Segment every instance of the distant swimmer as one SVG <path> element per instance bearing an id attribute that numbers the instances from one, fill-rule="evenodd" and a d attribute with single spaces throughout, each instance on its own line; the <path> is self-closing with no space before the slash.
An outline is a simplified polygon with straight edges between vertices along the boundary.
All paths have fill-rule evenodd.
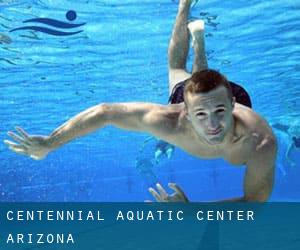
<path id="1" fill-rule="evenodd" d="M 146 183 L 147 187 L 155 185 L 158 181 L 158 177 L 157 179 L 155 172 L 154 174 L 154 167 L 160 162 L 158 162 L 153 154 L 153 152 L 155 149 L 158 139 L 152 136 L 146 138 L 143 143 L 137 155 L 135 162 L 135 167 L 138 171 L 139 173 L 142 177 L 144 182 Z"/>
<path id="2" fill-rule="evenodd" d="M 26 155 L 37 160 L 45 158 L 49 153 L 77 138 L 91 133 L 108 125 L 112 125 L 125 130 L 149 133 L 197 157 L 207 159 L 222 158 L 233 165 L 237 166 L 246 165 L 245 177 L 243 179 L 243 196 L 228 198 L 224 201 L 267 201 L 273 189 L 274 169 L 277 150 L 277 142 L 271 128 L 265 120 L 251 109 L 251 102 L 249 96 L 243 87 L 228 80 L 224 75 L 213 69 L 208 69 L 204 43 L 204 23 L 201 19 L 187 24 L 192 0 L 180 0 L 178 11 L 168 50 L 169 68 L 169 84 L 170 104 L 166 105 L 139 102 L 119 103 L 103 103 L 89 108 L 79 113 L 54 130 L 51 134 L 45 136 L 37 135 L 30 135 L 20 127 L 15 128 L 18 133 L 8 132 L 8 134 L 15 142 L 7 140 L 5 142 L 11 150 L 17 153 Z M 161 189 L 162 193 L 159 197 L 150 189 L 151 194 L 159 201 L 179 201 L 184 202 L 188 200 L 182 189 L 177 185 L 171 184 L 175 194 L 169 195 Z M 189 47 L 189 32 L 192 39 L 194 58 L 192 73 L 186 71 L 186 64 Z"/>
<path id="3" fill-rule="evenodd" d="M 162 140 L 158 140 L 157 145 L 156 143 L 155 154 L 155 162 L 158 164 L 163 156 L 164 156 L 168 159 L 170 159 L 172 156 L 174 152 L 174 149 L 175 147 L 167 142 L 166 142 Z"/>
<path id="4" fill-rule="evenodd" d="M 162 159 L 167 158 L 165 159 L 170 159 L 173 155 L 175 147 L 175 146 L 170 144 L 167 142 L 157 138 L 151 136 L 147 138 L 146 138 L 143 143 L 140 149 L 139 148 L 139 153 L 138 158 L 140 158 L 142 154 L 145 158 L 147 158 L 154 162 L 152 163 L 157 165 L 157 164 L 161 163 Z"/>
<path id="5" fill-rule="evenodd" d="M 286 155 L 289 147 L 290 141 L 290 139 L 288 135 L 284 132 L 278 129 L 274 128 L 273 130 L 275 135 L 277 139 L 278 145 L 278 150 L 276 164 L 279 171 L 279 176 L 282 177 L 286 177 L 290 171 L 291 167 L 292 167 L 288 161 L 287 162 Z"/>
<path id="6" fill-rule="evenodd" d="M 142 158 L 144 159 L 137 159 L 135 163 L 135 166 L 139 173 L 143 178 L 143 179 L 147 186 L 151 186 L 157 183 L 158 181 L 158 179 L 153 170 L 154 165 L 152 161 L 151 160 L 147 158 Z"/>
<path id="7" fill-rule="evenodd" d="M 135 167 L 138 171 L 146 185 L 153 186 L 160 181 L 159 180 L 154 172 L 155 166 L 162 163 L 163 158 L 170 159 L 172 155 L 174 150 L 174 146 L 164 141 L 151 136 L 146 139 L 143 143 L 141 148 L 140 148 L 135 161 Z M 153 151 L 155 152 L 153 156 Z"/>
<path id="8" fill-rule="evenodd" d="M 292 159 L 291 158 L 291 153 L 294 151 L 300 151 L 300 120 L 298 119 L 297 119 L 290 121 L 291 120 L 286 120 L 285 123 L 276 123 L 272 124 L 273 127 L 287 134 L 290 140 L 288 141 L 290 142 L 287 150 L 285 156 L 286 161 L 288 162 L 290 166 L 295 167 L 296 165 L 295 161 Z"/>

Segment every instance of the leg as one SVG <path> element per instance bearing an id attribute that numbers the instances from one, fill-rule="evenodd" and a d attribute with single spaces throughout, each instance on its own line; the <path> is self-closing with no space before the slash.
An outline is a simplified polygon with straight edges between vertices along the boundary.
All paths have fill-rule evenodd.
<path id="1" fill-rule="evenodd" d="M 193 73 L 199 71 L 203 70 L 208 68 L 208 64 L 207 62 L 205 50 L 204 29 L 204 21 L 202 20 L 197 20 L 188 24 L 188 28 L 190 32 L 192 39 L 192 44 L 194 51 L 194 59 L 192 71 Z"/>
<path id="2" fill-rule="evenodd" d="M 190 75 L 186 70 L 186 62 L 189 49 L 189 36 L 187 26 L 188 18 L 191 4 L 192 0 L 180 0 L 180 1 L 174 27 L 173 29 L 168 51 L 169 69 L 169 93 L 171 94 L 173 88 L 175 84 L 188 78 Z"/>

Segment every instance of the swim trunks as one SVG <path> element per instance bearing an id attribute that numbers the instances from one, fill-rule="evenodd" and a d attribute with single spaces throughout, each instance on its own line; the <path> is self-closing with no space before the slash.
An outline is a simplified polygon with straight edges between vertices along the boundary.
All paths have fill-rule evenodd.
<path id="1" fill-rule="evenodd" d="M 233 95 L 236 99 L 236 102 L 251 108 L 252 106 L 251 100 L 249 95 L 244 88 L 237 84 L 230 81 L 229 82 L 231 86 Z M 174 104 L 180 103 L 184 101 L 184 87 L 188 79 L 187 79 L 176 84 L 173 89 L 170 97 L 169 98 L 169 103 Z"/>

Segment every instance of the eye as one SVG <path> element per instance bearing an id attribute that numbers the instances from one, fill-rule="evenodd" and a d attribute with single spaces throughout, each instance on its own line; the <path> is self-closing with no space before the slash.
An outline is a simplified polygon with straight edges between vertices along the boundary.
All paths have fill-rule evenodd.
<path id="1" fill-rule="evenodd" d="M 217 109 L 215 112 L 218 114 L 223 114 L 225 111 L 225 109 Z"/>
<path id="2" fill-rule="evenodd" d="M 204 112 L 200 112 L 195 115 L 201 117 L 202 117 L 206 115 L 206 113 Z"/>

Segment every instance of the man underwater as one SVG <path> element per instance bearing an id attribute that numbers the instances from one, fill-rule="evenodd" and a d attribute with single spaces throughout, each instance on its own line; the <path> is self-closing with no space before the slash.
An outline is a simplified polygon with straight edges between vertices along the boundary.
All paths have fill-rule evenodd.
<path id="1" fill-rule="evenodd" d="M 49 136 L 42 136 L 28 135 L 22 128 L 17 127 L 18 134 L 7 132 L 17 143 L 5 140 L 10 149 L 20 154 L 24 154 L 34 159 L 43 159 L 47 154 L 74 139 L 92 132 L 107 125 L 113 125 L 122 129 L 148 133 L 182 149 L 188 153 L 201 158 L 222 158 L 234 165 L 246 165 L 246 171 L 244 179 L 244 196 L 236 197 L 225 201 L 266 201 L 269 197 L 273 188 L 274 169 L 277 147 L 276 140 L 271 128 L 266 121 L 252 110 L 249 97 L 242 87 L 229 81 L 219 72 L 207 68 L 204 43 L 204 22 L 200 20 L 187 24 L 192 0 L 180 0 L 178 11 L 168 50 L 169 66 L 169 83 L 170 105 L 164 105 L 149 103 L 112 103 L 96 105 L 78 114 L 53 131 Z M 172 183 L 168 185 L 176 192 L 170 196 L 161 185 L 157 184 L 158 192 L 152 188 L 148 189 L 157 201 L 189 201 L 178 185 Z M 190 32 L 195 55 L 193 64 L 192 75 L 186 71 L 186 63 L 189 46 L 189 32 Z"/>
<path id="2" fill-rule="evenodd" d="M 281 131 L 287 135 L 289 139 L 289 144 L 287 150 L 285 154 L 285 160 L 291 167 L 295 167 L 296 166 L 296 162 L 291 157 L 292 150 L 293 151 L 300 151 L 300 120 L 298 119 L 293 120 L 287 119 L 282 123 L 283 122 L 272 124 L 272 127 Z"/>

